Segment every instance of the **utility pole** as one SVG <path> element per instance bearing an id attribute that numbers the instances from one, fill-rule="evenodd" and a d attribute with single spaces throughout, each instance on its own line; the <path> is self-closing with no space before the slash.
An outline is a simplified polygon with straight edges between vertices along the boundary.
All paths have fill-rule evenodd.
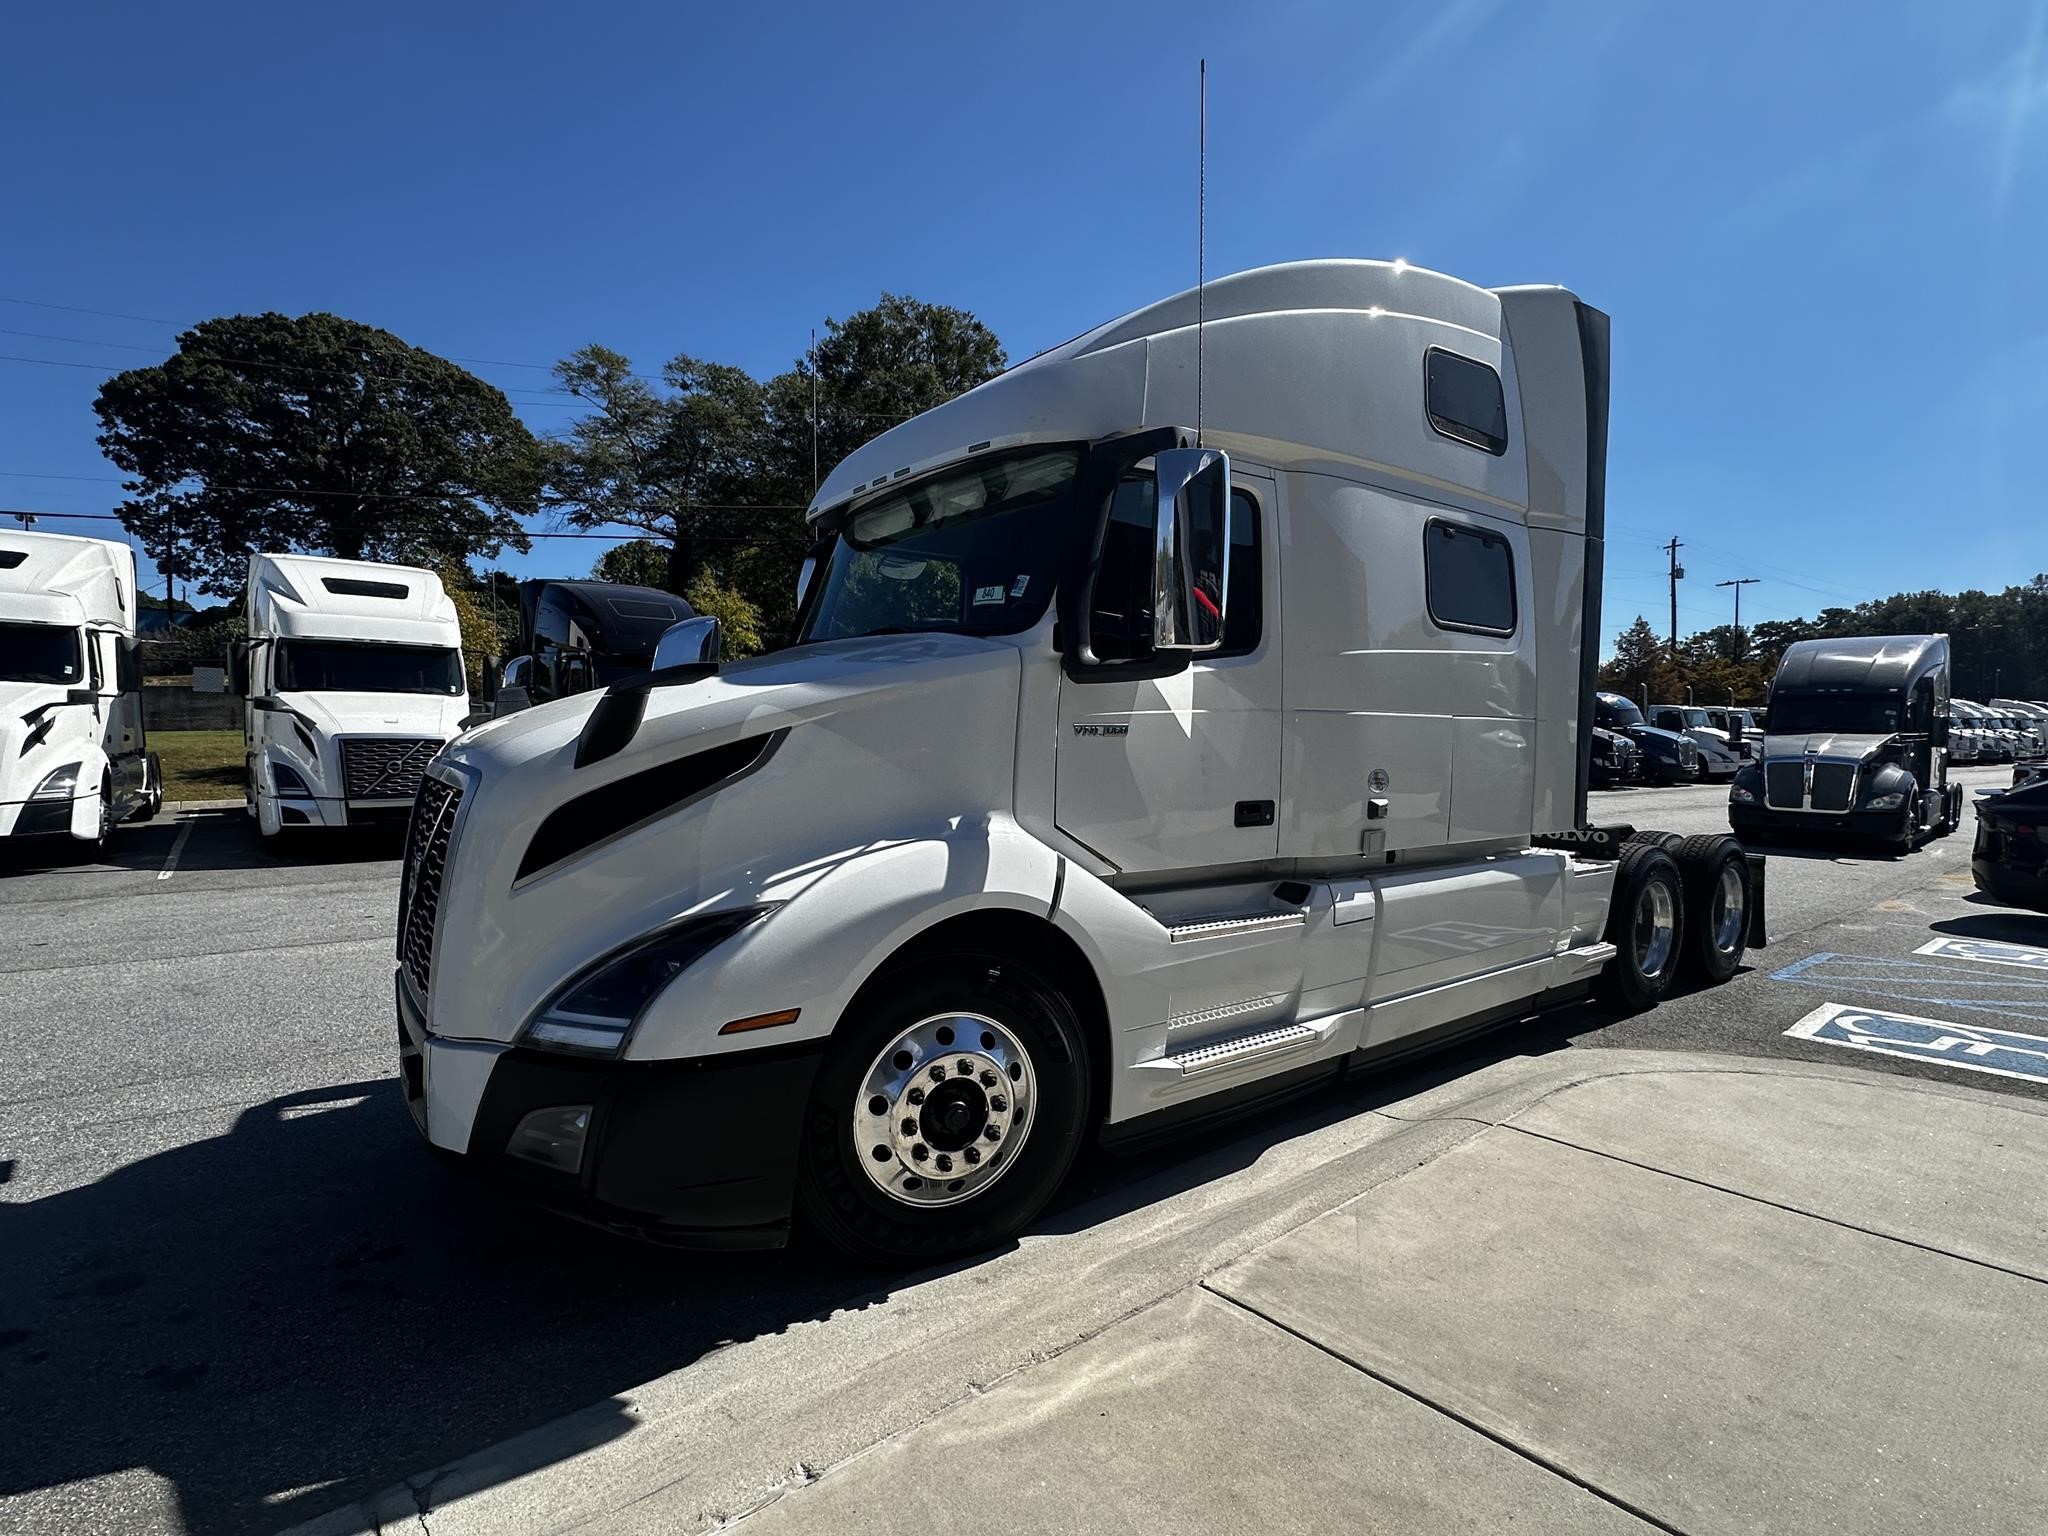
<path id="1" fill-rule="evenodd" d="M 1669 556 L 1670 608 L 1670 653 L 1675 660 L 1678 636 L 1677 629 L 1678 621 L 1677 582 L 1685 577 L 1685 569 L 1677 563 L 1677 552 L 1683 546 L 1675 535 L 1666 548 Z"/>
<path id="2" fill-rule="evenodd" d="M 811 330 L 810 362 L 812 405 L 812 422 L 813 492 L 815 497 L 819 484 L 819 383 L 818 379 L 815 326 Z"/>
<path id="3" fill-rule="evenodd" d="M 1741 591 L 1744 586 L 1757 583 L 1760 579 L 1754 578 L 1742 578 L 1718 582 L 1716 587 L 1734 587 L 1734 628 L 1733 647 L 1740 648 L 1742 641 L 1740 618 L 1740 605 Z M 1740 659 L 1739 654 L 1730 656 L 1731 661 Z"/>

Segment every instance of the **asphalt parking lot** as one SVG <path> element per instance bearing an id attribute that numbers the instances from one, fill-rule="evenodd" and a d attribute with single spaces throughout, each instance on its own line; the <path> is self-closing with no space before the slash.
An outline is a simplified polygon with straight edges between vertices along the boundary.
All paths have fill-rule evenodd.
<path id="1" fill-rule="evenodd" d="M 270 1532 L 312 1519 L 415 1475 L 510 1442 L 498 1475 L 527 1470 L 517 1437 L 555 1425 L 540 1461 L 561 1459 L 561 1423 L 593 1447 L 647 1425 L 647 1385 L 693 1365 L 712 1380 L 727 1346 L 796 1334 L 855 1359 L 874 1330 L 919 1308 L 920 1279 L 891 1283 L 807 1256 L 690 1256 L 643 1249 L 497 1201 L 426 1157 L 395 1092 L 389 983 L 398 834 L 303 846 L 276 860 L 257 850 L 239 812 L 198 811 L 123 830 L 107 862 L 0 867 L 0 1047 L 10 1065 L 0 1106 L 0 1532 Z M 1908 857 L 1771 848 L 1771 944 L 1735 982 L 1624 1020 L 1585 1010 L 1496 1035 L 1418 1067 L 1346 1085 L 1246 1123 L 1226 1139 L 1137 1158 L 1089 1160 L 1003 1287 L 1038 1286 L 1015 1304 L 1086 1326 L 1144 1284 L 1131 1267 L 1199 1266 L 1227 1233 L 1260 1231 L 1293 1202 L 1312 1201 L 1318 1166 L 1370 1109 L 1517 1056 L 1580 1050 L 1701 1051 L 1801 1059 L 2041 1098 L 2041 1082 L 1971 1069 L 1965 1047 L 1939 1060 L 1905 1058 L 1785 1032 L 1827 1004 L 1896 1011 L 1956 1025 L 2048 1034 L 2048 971 L 1921 949 L 1942 939 L 2041 945 L 2048 920 L 1984 903 L 1970 886 L 1966 827 Z M 1687 833 L 1724 828 L 1722 787 L 1603 793 L 1594 817 Z M 1141 1231 L 1140 1253 L 1121 1235 L 1116 1270 L 1091 1246 L 1111 1220 Z M 1972 787 L 2004 783 L 2003 769 L 1964 771 Z M 982 1284 L 971 1264 L 946 1277 L 955 1288 Z M 795 1377 L 777 1386 L 796 1399 L 819 1383 Z"/>

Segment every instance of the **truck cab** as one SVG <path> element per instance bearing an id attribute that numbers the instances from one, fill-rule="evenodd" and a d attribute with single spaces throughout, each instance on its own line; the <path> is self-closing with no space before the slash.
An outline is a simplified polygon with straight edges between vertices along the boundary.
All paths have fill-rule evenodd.
<path id="1" fill-rule="evenodd" d="M 270 841 L 289 829 L 335 828 L 404 820 L 429 762 L 458 732 L 469 708 L 458 616 L 437 575 L 429 569 L 306 555 L 258 554 L 251 557 L 246 602 L 246 638 L 236 643 L 230 659 L 232 688 L 245 696 L 245 802 L 262 838 Z"/>
<path id="2" fill-rule="evenodd" d="M 1730 777 L 1742 761 L 1753 755 L 1753 744 L 1731 735 L 1727 729 L 1713 722 L 1707 709 L 1695 706 L 1660 704 L 1650 706 L 1646 716 L 1653 726 L 1688 737 L 1700 748 L 1703 777 Z"/>
<path id="3" fill-rule="evenodd" d="M 1786 832 L 1882 841 L 1898 852 L 1909 852 L 1927 837 L 1950 833 L 1961 820 L 1961 787 L 1948 782 L 1947 734 L 1951 706 L 1948 638 L 1942 634 L 1800 641 L 1786 649 L 1774 679 L 1760 761 L 1745 766 L 1730 789 L 1730 826 L 1746 840 Z"/>
<path id="4" fill-rule="evenodd" d="M 1595 695 L 1594 723 L 1598 728 L 1626 736 L 1642 753 L 1642 774 L 1649 781 L 1666 785 L 1699 781 L 1703 771 L 1702 757 L 1698 744 L 1684 733 L 1653 725 L 1634 701 L 1619 693 L 1601 692 Z"/>
<path id="5" fill-rule="evenodd" d="M 505 663 L 492 711 L 499 715 L 608 686 L 647 672 L 662 634 L 696 613 L 686 600 L 660 589 L 593 580 L 541 580 L 526 581 L 521 587 L 521 631 L 518 652 Z"/>
<path id="6" fill-rule="evenodd" d="M 692 657 L 483 724 L 450 746 L 428 771 L 408 837 L 394 985 L 405 1101 L 433 1146 L 552 1205 L 661 1241 L 724 1247 L 781 1243 L 796 1223 L 868 1259 L 916 1263 L 1008 1240 L 1041 1211 L 1085 1142 L 1132 1145 L 1604 989 L 1625 1008 L 1651 1007 L 1683 968 L 1724 980 L 1760 932 L 1762 870 L 1729 838 L 1645 841 L 1586 821 L 1604 523 L 1607 319 L 1560 288 L 1487 290 L 1399 264 L 1332 260 L 1247 271 L 1110 322 L 874 439 L 830 472 L 807 514 L 820 543 L 790 649 L 734 663 Z"/>
<path id="7" fill-rule="evenodd" d="M 0 837 L 64 836 L 98 848 L 121 821 L 153 815 L 162 801 L 162 779 L 146 743 L 136 633 L 136 570 L 134 553 L 125 543 L 22 531 L 0 534 Z"/>

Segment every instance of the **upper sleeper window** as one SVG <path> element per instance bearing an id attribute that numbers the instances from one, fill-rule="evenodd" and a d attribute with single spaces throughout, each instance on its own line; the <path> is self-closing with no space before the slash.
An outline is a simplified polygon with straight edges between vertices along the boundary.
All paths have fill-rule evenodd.
<path id="1" fill-rule="evenodd" d="M 1433 518 L 1425 527 L 1426 596 L 1430 615 L 1437 627 L 1505 636 L 1513 634 L 1517 623 L 1512 552 L 1507 540 L 1497 533 Z"/>
<path id="2" fill-rule="evenodd" d="M 322 577 L 322 584 L 332 594 L 393 599 L 404 599 L 409 589 L 402 583 L 344 577 Z"/>
<path id="3" fill-rule="evenodd" d="M 1507 427 L 1503 389 L 1499 375 L 1488 365 L 1435 347 L 1426 352 L 1426 409 L 1431 426 L 1440 433 L 1495 455 L 1504 454 L 1507 444 Z"/>

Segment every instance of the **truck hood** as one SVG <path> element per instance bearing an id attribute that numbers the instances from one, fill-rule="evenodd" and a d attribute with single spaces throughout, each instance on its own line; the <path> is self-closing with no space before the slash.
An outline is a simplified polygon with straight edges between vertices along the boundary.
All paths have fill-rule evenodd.
<path id="1" fill-rule="evenodd" d="M 1655 745 L 1660 745 L 1669 751 L 1676 752 L 1679 741 L 1689 739 L 1678 733 L 1645 724 L 1626 727 L 1626 734 L 1639 745 L 1646 748 Z"/>
<path id="2" fill-rule="evenodd" d="M 47 774 L 66 763 L 82 759 L 99 736 L 99 724 L 91 707 L 66 705 L 67 686 L 59 684 L 0 682 L 0 802 L 23 801 Z M 22 718 L 47 705 L 54 706 L 36 720 L 36 724 L 50 723 L 39 744 L 24 751 L 24 743 L 35 728 Z"/>
<path id="3" fill-rule="evenodd" d="M 374 692 L 316 692 L 292 691 L 277 694 L 278 701 L 305 716 L 321 734 L 421 736 L 445 740 L 454 736 L 469 707 L 466 695 L 439 695 Z"/>
<path id="4" fill-rule="evenodd" d="M 1763 740 L 1763 757 L 1774 758 L 1813 756 L 1855 760 L 1867 759 L 1897 739 L 1895 734 L 1816 732 L 1804 734 L 1766 734 Z"/>

